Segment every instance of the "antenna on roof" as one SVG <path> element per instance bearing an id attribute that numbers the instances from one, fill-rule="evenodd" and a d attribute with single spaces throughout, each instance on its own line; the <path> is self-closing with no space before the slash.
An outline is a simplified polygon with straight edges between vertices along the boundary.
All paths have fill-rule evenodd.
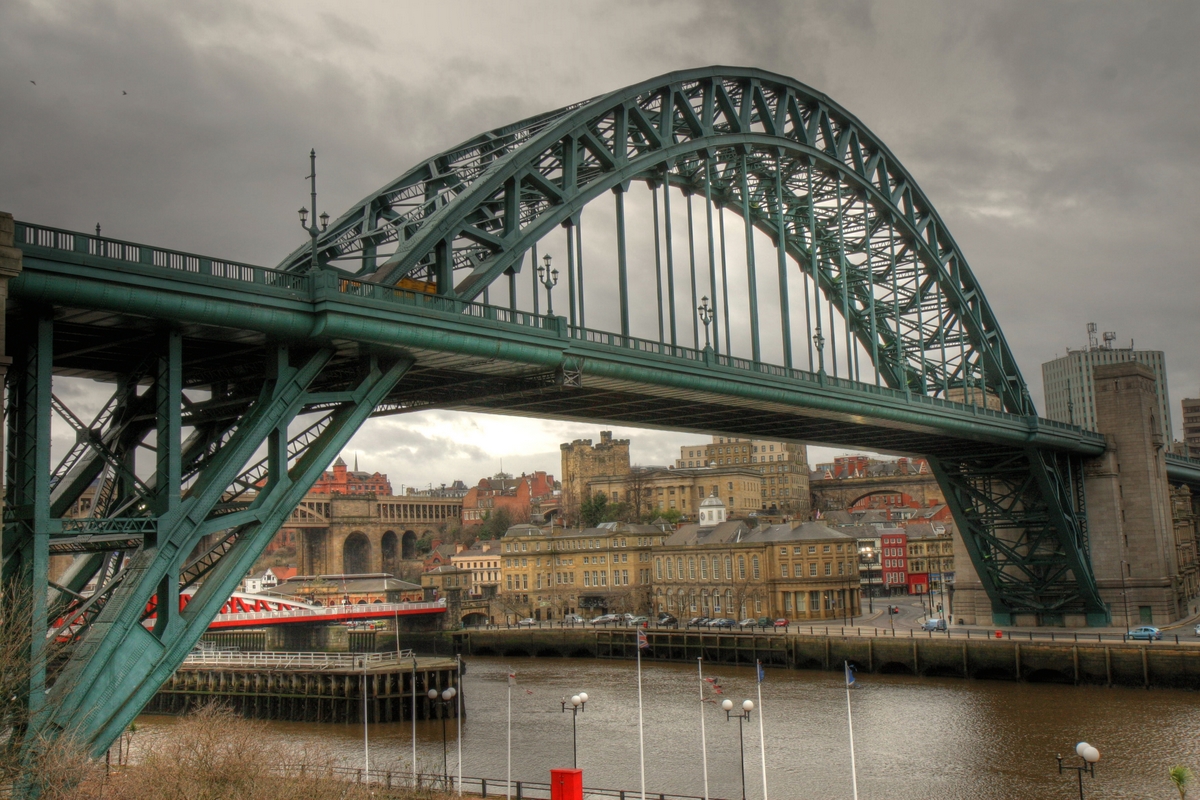
<path id="1" fill-rule="evenodd" d="M 1097 326 L 1095 322 L 1087 322 L 1088 346 L 1089 351 L 1098 349 L 1098 341 L 1096 336 L 1097 330 Z"/>

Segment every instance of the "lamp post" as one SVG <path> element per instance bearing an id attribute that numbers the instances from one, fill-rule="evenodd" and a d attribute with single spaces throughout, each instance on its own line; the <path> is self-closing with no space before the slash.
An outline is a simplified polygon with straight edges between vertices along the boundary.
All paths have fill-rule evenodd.
<path id="1" fill-rule="evenodd" d="M 744 752 L 743 722 L 750 720 L 754 706 L 754 702 L 748 699 L 741 704 L 741 713 L 733 714 L 734 704 L 731 699 L 725 699 L 721 705 L 727 716 L 727 721 L 737 718 L 739 722 L 739 739 L 741 774 L 742 800 L 746 800 Z"/>
<path id="2" fill-rule="evenodd" d="M 875 562 L 875 551 L 870 545 L 860 550 L 860 562 L 867 566 L 869 611 L 873 614 L 873 575 L 872 568 Z"/>
<path id="3" fill-rule="evenodd" d="M 1128 567 L 1128 562 L 1124 560 L 1120 560 L 1120 565 L 1122 588 L 1122 595 L 1124 614 L 1124 625 L 1127 631 L 1130 629 L 1130 622 L 1128 606 L 1126 582 L 1126 574 Z"/>
<path id="4" fill-rule="evenodd" d="M 313 209 L 313 224 L 308 226 L 308 209 L 304 207 L 298 210 L 301 225 L 309 234 L 311 238 L 312 263 L 310 269 L 315 271 L 319 268 L 318 255 L 318 235 L 328 228 L 329 215 L 323 212 L 319 218 L 321 225 L 319 229 L 317 223 L 316 208 L 317 210 L 315 175 L 315 149 L 311 149 L 310 154 L 310 169 L 311 202 Z"/>
<path id="5" fill-rule="evenodd" d="M 577 768 L 577 747 L 576 724 L 576 718 L 579 713 L 586 710 L 586 703 L 589 697 L 585 691 L 572 696 L 569 700 L 565 697 L 561 700 L 562 711 L 564 714 L 569 703 L 572 710 L 572 735 L 573 757 L 573 768 Z"/>
<path id="6" fill-rule="evenodd" d="M 543 259 L 544 264 L 538 266 L 537 273 L 539 280 L 545 288 L 547 293 L 547 316 L 553 316 L 552 303 L 552 288 L 557 285 L 559 273 L 557 269 L 551 269 L 551 264 L 552 258 L 550 254 L 546 254 Z"/>
<path id="7" fill-rule="evenodd" d="M 451 686 L 442 691 L 440 697 L 436 688 L 429 689 L 427 695 L 431 701 L 442 703 L 441 713 L 443 740 L 443 758 L 444 786 L 449 788 L 447 747 L 446 714 L 457 693 L 456 687 Z"/>
<path id="8" fill-rule="evenodd" d="M 699 317 L 704 326 L 705 336 L 705 348 L 707 349 L 710 345 L 709 330 L 709 326 L 713 318 L 713 310 L 709 303 L 707 296 L 703 296 L 701 305 L 698 307 Z"/>
<path id="9" fill-rule="evenodd" d="M 1064 766 L 1062 754 L 1056 755 L 1060 775 L 1067 770 L 1077 771 L 1079 794 L 1080 800 L 1084 800 L 1084 795 L 1082 778 L 1085 773 L 1094 778 L 1094 768 L 1100 757 L 1099 751 L 1088 743 L 1080 741 L 1074 749 L 1081 759 L 1081 766 Z"/>
<path id="10" fill-rule="evenodd" d="M 823 349 L 825 342 L 825 338 L 822 332 L 821 326 L 818 324 L 812 339 L 818 353 L 818 360 L 819 366 L 818 375 L 823 379 L 825 375 L 825 371 L 823 353 Z"/>

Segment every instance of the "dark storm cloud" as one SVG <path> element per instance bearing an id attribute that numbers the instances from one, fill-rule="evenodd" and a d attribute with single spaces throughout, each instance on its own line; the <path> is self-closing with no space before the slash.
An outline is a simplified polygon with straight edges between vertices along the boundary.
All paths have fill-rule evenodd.
<path id="1" fill-rule="evenodd" d="M 1200 394 L 1196 293 L 1200 172 L 1200 109 L 1194 89 L 1200 70 L 1200 11 L 1192 3 L 932 3 L 672 2 L 571 5 L 556 3 L 302 3 L 20 2 L 0 3 L 0 208 L 32 221 L 82 230 L 101 222 L 109 235 L 273 265 L 303 240 L 294 209 L 308 202 L 306 153 L 318 148 L 321 208 L 335 215 L 426 156 L 492 127 L 677 69 L 715 63 L 756 66 L 790 76 L 826 93 L 861 119 L 896 153 L 936 205 L 981 282 L 1040 406 L 1040 362 L 1081 343 L 1089 319 L 1142 347 L 1166 350 L 1176 422 L 1180 397 Z M 437 441 L 400 427 L 395 442 L 380 442 L 380 459 L 423 460 L 457 440 L 451 433 Z M 496 448 L 476 440 L 450 464 L 489 465 Z M 526 452 L 539 468 L 558 469 L 553 445 Z M 571 426 L 553 431 L 567 439 L 596 432 Z M 670 455 L 666 438 L 652 452 Z"/>

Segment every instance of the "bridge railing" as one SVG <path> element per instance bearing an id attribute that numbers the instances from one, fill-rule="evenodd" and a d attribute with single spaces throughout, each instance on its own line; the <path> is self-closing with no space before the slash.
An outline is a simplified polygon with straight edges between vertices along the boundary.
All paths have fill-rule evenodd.
<path id="1" fill-rule="evenodd" d="M 408 649 L 399 652 L 350 654 L 346 653 L 303 652 L 244 652 L 205 650 L 190 653 L 184 660 L 184 666 L 229 666 L 295 668 L 358 668 L 384 665 L 414 659 L 414 650 Z"/>
<path id="2" fill-rule="evenodd" d="M 305 293 L 310 291 L 310 280 L 307 275 L 288 272 L 183 252 L 138 244 L 110 238 L 20 222 L 15 223 L 14 243 L 18 245 L 28 245 L 89 255 L 137 264 L 174 270 L 179 272 L 210 276 Z"/>
<path id="3" fill-rule="evenodd" d="M 350 615 L 366 615 L 383 618 L 395 613 L 425 610 L 430 611 L 445 611 L 445 599 L 435 601 L 403 603 L 377 603 L 366 605 L 333 605 L 312 609 L 289 609 L 272 611 L 242 612 L 219 614 L 213 622 L 248 622 L 272 620 L 297 620 L 301 619 L 317 621 L 324 619 L 344 617 Z"/>
<path id="4" fill-rule="evenodd" d="M 551 323 L 550 318 L 503 307 L 471 302 L 415 290 L 351 279 L 338 279 L 338 289 L 340 293 L 369 299 L 402 304 L 424 309 L 541 329 L 550 329 L 558 323 Z"/>

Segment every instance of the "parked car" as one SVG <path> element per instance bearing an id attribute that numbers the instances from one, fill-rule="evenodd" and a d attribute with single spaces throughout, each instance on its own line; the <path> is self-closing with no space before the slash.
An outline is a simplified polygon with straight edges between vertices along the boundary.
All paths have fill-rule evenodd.
<path id="1" fill-rule="evenodd" d="M 926 631 L 946 631 L 946 624 L 945 620 L 938 618 L 925 620 L 922 624 L 921 630 Z"/>
<path id="2" fill-rule="evenodd" d="M 709 623 L 710 627 L 717 628 L 730 628 L 734 627 L 738 624 L 735 620 L 728 618 L 721 618 L 713 620 Z"/>
<path id="3" fill-rule="evenodd" d="M 787 628 L 791 622 L 786 618 L 780 618 L 775 620 L 773 624 L 775 628 Z"/>
<path id="4" fill-rule="evenodd" d="M 632 626 L 642 626 L 648 623 L 650 619 L 646 616 L 640 616 L 634 616 L 627 622 Z"/>
<path id="5" fill-rule="evenodd" d="M 1195 631 L 1194 631 L 1196 636 L 1200 637 L 1200 624 L 1195 625 Z"/>
<path id="6" fill-rule="evenodd" d="M 635 619 L 635 615 L 628 613 L 623 613 L 625 614 L 617 615 L 619 618 L 619 620 L 631 625 Z"/>
<path id="7" fill-rule="evenodd" d="M 693 617 L 687 622 L 686 627 L 700 627 L 709 621 L 709 618 L 705 617 Z"/>
<path id="8" fill-rule="evenodd" d="M 756 619 L 750 618 L 746 618 L 741 620 L 737 623 L 738 627 L 751 628 L 758 624 Z"/>
<path id="9" fill-rule="evenodd" d="M 577 614 L 566 614 L 562 620 L 563 623 L 569 625 L 581 624 L 585 621 L 583 617 Z"/>
<path id="10" fill-rule="evenodd" d="M 678 619 L 671 614 L 663 612 L 658 615 L 657 624 L 661 627 L 678 627 Z"/>
<path id="11" fill-rule="evenodd" d="M 616 623 L 622 621 L 622 616 L 615 614 L 604 614 L 591 620 L 591 624 L 596 625 L 604 625 Z"/>
<path id="12" fill-rule="evenodd" d="M 771 627 L 773 623 L 772 618 L 768 617 L 760 617 L 757 621 L 757 625 L 764 628 Z"/>
<path id="13" fill-rule="evenodd" d="M 531 618 L 524 618 L 516 622 L 516 625 L 520 627 L 532 627 L 538 625 L 537 621 Z"/>
<path id="14" fill-rule="evenodd" d="M 1141 626 L 1128 631 L 1128 638 L 1136 640 L 1162 640 L 1162 631 L 1155 626 Z"/>

